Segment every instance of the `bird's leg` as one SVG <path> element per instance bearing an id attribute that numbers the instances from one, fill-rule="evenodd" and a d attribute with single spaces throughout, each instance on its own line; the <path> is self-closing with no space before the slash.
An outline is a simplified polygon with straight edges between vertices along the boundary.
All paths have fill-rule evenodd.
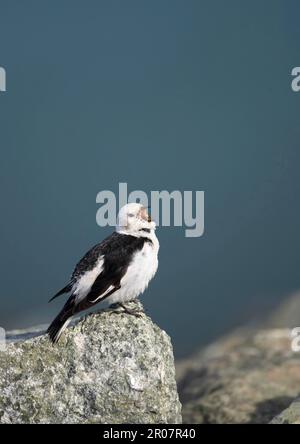
<path id="1" fill-rule="evenodd" d="M 123 308 L 123 311 L 117 311 L 111 312 L 117 314 L 124 313 L 138 317 L 141 317 L 143 312 L 143 310 L 132 310 L 125 306 L 124 304 L 120 303 L 116 303 L 111 306 L 112 308 L 116 308 L 120 307 Z"/>
<path id="2" fill-rule="evenodd" d="M 141 317 L 143 312 L 142 310 L 134 310 L 130 309 L 121 303 L 118 304 L 123 308 L 123 309 L 125 313 L 136 316 L 137 317 Z"/>

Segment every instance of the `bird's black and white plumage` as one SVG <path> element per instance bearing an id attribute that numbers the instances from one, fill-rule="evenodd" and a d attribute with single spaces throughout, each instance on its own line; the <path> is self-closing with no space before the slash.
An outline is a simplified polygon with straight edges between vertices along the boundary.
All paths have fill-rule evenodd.
<path id="1" fill-rule="evenodd" d="M 120 211 L 116 231 L 103 241 L 92 248 L 80 261 L 76 266 L 69 283 L 54 296 L 51 300 L 65 293 L 72 293 L 61 311 L 48 328 L 48 333 L 53 343 L 57 342 L 72 316 L 81 311 L 87 309 L 104 300 L 110 303 L 122 303 L 137 298 L 146 288 L 157 271 L 159 243 L 155 233 L 155 224 L 150 218 L 146 210 L 141 204 L 133 203 L 124 206 Z"/>

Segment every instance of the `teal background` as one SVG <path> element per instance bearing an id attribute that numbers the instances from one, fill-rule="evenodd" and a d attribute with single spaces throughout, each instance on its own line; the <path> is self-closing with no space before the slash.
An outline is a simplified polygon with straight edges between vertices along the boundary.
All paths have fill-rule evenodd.
<path id="1" fill-rule="evenodd" d="M 171 335 L 177 356 L 182 356 L 231 328 L 263 313 L 288 294 L 300 287 L 299 259 L 300 243 L 299 179 L 300 95 L 291 90 L 291 69 L 300 65 L 300 3 L 295 0 L 238 1 L 234 0 L 168 0 L 34 1 L 0 0 L 0 63 L 7 71 L 7 93 L 0 93 L 0 146 L 1 252 L 0 325 L 8 329 L 50 321 L 62 305 L 63 299 L 48 305 L 47 300 L 65 283 L 75 264 L 88 248 L 111 232 L 96 225 L 96 194 L 102 190 L 117 191 L 119 182 L 127 182 L 130 190 L 205 190 L 205 235 L 200 238 L 185 238 L 183 228 L 159 228 L 158 233 L 161 244 L 159 272 L 142 299 L 153 319 Z"/>

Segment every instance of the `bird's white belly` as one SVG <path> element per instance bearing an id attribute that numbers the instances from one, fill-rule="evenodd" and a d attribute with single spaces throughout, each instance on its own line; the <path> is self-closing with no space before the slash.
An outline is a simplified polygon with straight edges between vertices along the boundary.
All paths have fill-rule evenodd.
<path id="1" fill-rule="evenodd" d="M 111 295 L 107 300 L 110 304 L 118 302 L 125 302 L 137 298 L 147 287 L 150 281 L 154 276 L 157 270 L 158 264 L 157 249 L 151 244 L 148 243 L 144 245 L 143 249 L 135 254 L 124 276 L 121 280 L 121 288 Z"/>

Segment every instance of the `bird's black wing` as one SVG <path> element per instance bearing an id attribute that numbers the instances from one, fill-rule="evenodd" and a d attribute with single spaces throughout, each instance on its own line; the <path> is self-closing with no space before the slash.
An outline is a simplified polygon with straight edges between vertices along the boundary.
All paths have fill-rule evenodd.
<path id="1" fill-rule="evenodd" d="M 65 293 L 67 293 L 71 291 L 73 286 L 73 282 L 72 281 L 68 284 L 52 297 L 48 302 L 50 302 L 59 296 Z"/>
<path id="2" fill-rule="evenodd" d="M 108 246 L 110 242 L 114 240 L 114 238 L 117 233 L 113 233 L 113 234 L 101 242 L 102 243 L 97 244 L 88 251 L 77 264 L 73 272 L 70 280 L 68 284 L 52 297 L 49 301 L 50 302 L 59 296 L 65 293 L 72 291 L 73 286 L 80 277 L 86 272 L 93 269 L 100 256 L 104 254 L 108 250 Z"/>
<path id="3" fill-rule="evenodd" d="M 89 250 L 77 264 L 72 275 L 69 283 L 61 290 L 57 294 L 51 298 L 49 302 L 62 294 L 72 291 L 73 285 L 87 272 L 93 269 L 102 255 L 104 260 L 103 270 L 95 280 L 87 296 L 80 303 L 76 304 L 76 312 L 87 308 L 94 303 L 95 299 L 99 302 L 104 299 L 98 297 L 102 294 L 106 297 L 113 293 L 105 293 L 112 286 L 111 290 L 120 288 L 120 281 L 125 274 L 130 263 L 134 253 L 142 248 L 146 240 L 145 238 L 139 238 L 128 235 L 123 235 L 115 232 Z M 71 295 L 67 303 L 73 301 L 72 306 L 74 305 L 73 309 L 75 309 L 76 298 Z M 70 304 L 67 308 L 70 309 Z M 87 307 L 82 306 L 87 305 Z"/>
<path id="4" fill-rule="evenodd" d="M 102 252 L 104 261 L 102 271 L 95 280 L 89 292 L 82 301 L 79 302 L 76 307 L 76 312 L 86 309 L 99 302 L 104 300 L 117 290 L 121 288 L 121 281 L 126 273 L 135 252 L 141 250 L 145 242 L 145 238 L 137 238 L 132 236 L 115 233 L 109 239 L 109 241 L 102 246 Z"/>

